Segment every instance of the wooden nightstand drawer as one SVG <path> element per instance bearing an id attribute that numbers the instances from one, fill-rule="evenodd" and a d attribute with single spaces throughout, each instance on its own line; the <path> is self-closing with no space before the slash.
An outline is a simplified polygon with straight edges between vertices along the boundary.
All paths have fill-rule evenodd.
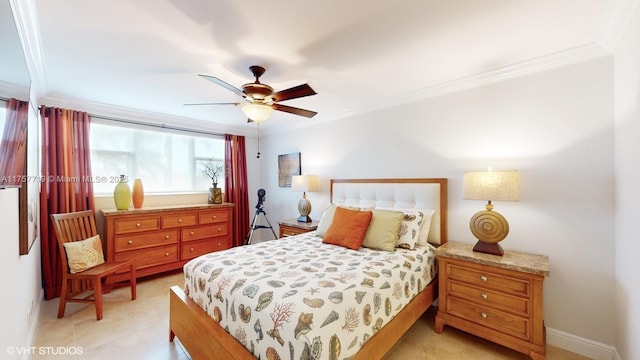
<path id="1" fill-rule="evenodd" d="M 162 245 L 172 244 L 178 242 L 178 230 L 168 230 L 166 231 L 158 231 L 140 234 L 126 235 L 120 235 L 115 237 L 115 253 L 126 251 Z"/>
<path id="2" fill-rule="evenodd" d="M 292 227 L 284 225 L 280 225 L 280 237 L 284 237 L 298 235 L 304 233 L 309 232 L 308 230 Z"/>
<path id="3" fill-rule="evenodd" d="M 451 280 L 447 282 L 448 293 L 450 296 L 454 296 L 480 304 L 500 309 L 514 312 L 523 316 L 528 316 L 530 312 L 530 308 L 528 299 L 516 296 L 512 296 L 507 294 L 483 288 L 476 287 Z"/>
<path id="4" fill-rule="evenodd" d="M 527 341 L 530 339 L 529 326 L 529 322 L 528 318 L 523 317 L 489 307 L 466 301 L 453 296 L 447 297 L 446 310 L 449 314 L 492 328 Z"/>
<path id="5" fill-rule="evenodd" d="M 306 222 L 298 222 L 297 219 L 288 219 L 279 222 L 279 238 L 293 236 L 313 231 L 317 229 L 318 221 Z"/>
<path id="6" fill-rule="evenodd" d="M 455 264 L 449 263 L 446 270 L 446 274 L 449 279 L 463 282 L 485 288 L 516 295 L 528 297 L 530 292 L 530 288 L 528 279 L 505 275 L 505 272 L 501 272 L 495 269 L 475 264 L 465 264 L 462 266 Z"/>
<path id="7" fill-rule="evenodd" d="M 150 217 L 146 218 L 130 219 L 115 220 L 115 234 L 134 233 L 143 231 L 156 230 L 160 228 L 160 223 L 158 217 Z"/>

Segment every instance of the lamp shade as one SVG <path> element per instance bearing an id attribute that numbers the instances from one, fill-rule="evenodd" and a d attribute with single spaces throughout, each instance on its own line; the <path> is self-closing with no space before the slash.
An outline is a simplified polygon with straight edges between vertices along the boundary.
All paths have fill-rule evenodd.
<path id="1" fill-rule="evenodd" d="M 243 105 L 241 109 L 248 118 L 258 123 L 260 123 L 265 120 L 269 118 L 274 110 L 271 106 L 265 104 L 255 103 L 248 103 Z"/>
<path id="2" fill-rule="evenodd" d="M 507 171 L 492 171 L 470 172 L 465 172 L 463 179 L 463 199 L 471 200 L 504 201 L 518 201 L 520 193 L 519 188 L 519 172 L 516 170 L 509 170 Z"/>
<path id="3" fill-rule="evenodd" d="M 297 192 L 316 192 L 319 188 L 318 183 L 318 179 L 316 175 L 297 175 L 292 177 L 292 191 Z"/>

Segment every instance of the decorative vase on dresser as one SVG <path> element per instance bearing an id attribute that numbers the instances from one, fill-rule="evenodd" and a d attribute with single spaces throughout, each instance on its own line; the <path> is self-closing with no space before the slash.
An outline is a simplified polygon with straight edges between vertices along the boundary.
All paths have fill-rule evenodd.
<path id="1" fill-rule="evenodd" d="M 125 175 L 120 175 L 119 181 L 114 189 L 114 199 L 115 205 L 117 210 L 127 210 L 131 201 L 131 194 L 129 186 L 125 177 Z"/>
<path id="2" fill-rule="evenodd" d="M 222 197 L 222 193 L 221 188 L 217 188 L 217 183 L 213 183 L 213 187 L 209 188 L 209 192 L 208 203 L 211 204 L 222 204 L 223 202 Z"/>
<path id="3" fill-rule="evenodd" d="M 434 251 L 438 258 L 439 294 L 439 303 L 435 323 L 435 333 L 441 333 L 445 324 L 451 326 L 526 354 L 535 360 L 546 358 L 545 328 L 543 318 L 543 281 L 550 273 L 549 258 L 545 256 L 505 250 L 503 256 L 474 252 L 473 245 L 455 242 L 448 242 Z"/>
<path id="4" fill-rule="evenodd" d="M 133 206 L 136 210 L 142 207 L 144 200 L 144 191 L 141 179 L 137 177 L 134 181 L 133 185 L 132 194 L 132 200 Z"/>

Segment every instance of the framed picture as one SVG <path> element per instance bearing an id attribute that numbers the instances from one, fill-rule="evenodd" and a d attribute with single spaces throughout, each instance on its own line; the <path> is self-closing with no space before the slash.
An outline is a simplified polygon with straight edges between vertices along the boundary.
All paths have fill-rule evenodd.
<path id="1" fill-rule="evenodd" d="M 278 181 L 279 187 L 291 187 L 292 181 L 292 176 L 301 174 L 301 153 L 292 153 L 288 154 L 278 155 L 278 174 L 279 178 Z"/>
<path id="2" fill-rule="evenodd" d="M 39 236 L 39 207 L 40 201 L 39 197 L 40 191 L 40 156 L 39 152 L 40 140 L 40 134 L 38 113 L 33 102 L 30 102 L 28 115 L 27 136 L 27 148 L 25 160 L 26 164 L 25 168 L 26 178 L 19 191 L 19 219 L 20 223 L 19 232 L 19 251 L 20 255 L 24 255 L 28 254 L 33 244 Z"/>

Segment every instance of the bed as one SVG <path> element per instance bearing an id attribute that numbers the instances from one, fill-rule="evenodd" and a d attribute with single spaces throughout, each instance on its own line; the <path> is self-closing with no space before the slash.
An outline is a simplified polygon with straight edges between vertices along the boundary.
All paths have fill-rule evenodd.
<path id="1" fill-rule="evenodd" d="M 430 244 L 409 249 L 397 249 L 392 252 L 362 248 L 356 251 L 324 243 L 316 232 L 231 249 L 201 256 L 185 264 L 185 288 L 175 286 L 170 289 L 170 341 L 177 337 L 193 359 L 253 359 L 257 357 L 271 359 L 368 359 L 383 357 L 433 302 L 436 297 L 437 287 L 433 247 L 446 242 L 447 179 L 361 179 L 331 180 L 331 203 L 347 208 L 397 210 L 405 213 L 414 209 L 433 209 L 427 237 Z"/>

